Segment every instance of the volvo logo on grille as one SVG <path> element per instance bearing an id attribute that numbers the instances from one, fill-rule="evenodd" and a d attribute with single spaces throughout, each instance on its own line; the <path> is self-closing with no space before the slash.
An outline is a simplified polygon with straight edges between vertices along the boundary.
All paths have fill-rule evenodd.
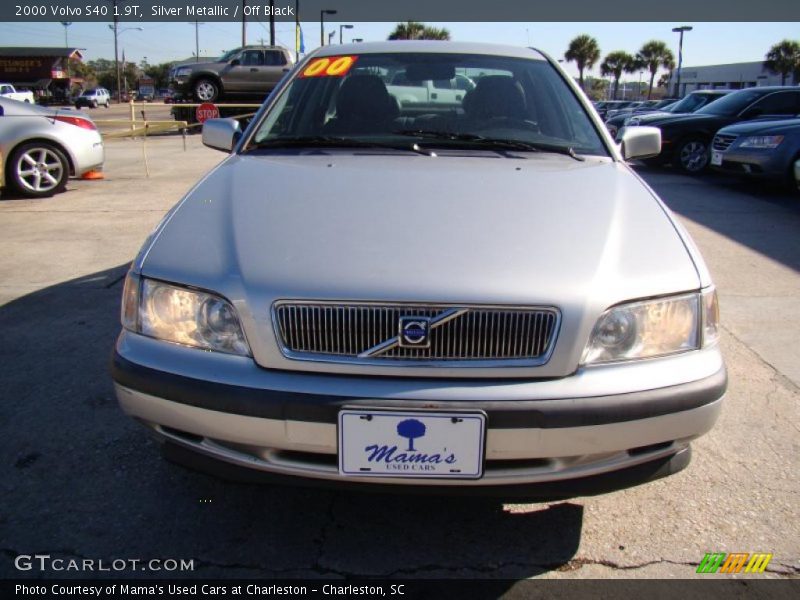
<path id="1" fill-rule="evenodd" d="M 399 319 L 399 346 L 406 348 L 430 348 L 430 328 L 431 320 L 429 317 L 411 316 L 401 316 Z"/>

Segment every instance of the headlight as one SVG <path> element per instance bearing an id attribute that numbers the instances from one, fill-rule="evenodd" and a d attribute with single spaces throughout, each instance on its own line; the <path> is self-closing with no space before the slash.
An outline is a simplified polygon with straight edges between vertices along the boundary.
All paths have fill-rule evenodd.
<path id="1" fill-rule="evenodd" d="M 610 308 L 600 317 L 593 330 L 582 357 L 582 364 L 591 364 L 656 357 L 692 350 L 715 343 L 718 336 L 718 311 L 715 291 L 711 288 L 704 292 L 623 304 Z"/>
<path id="2" fill-rule="evenodd" d="M 174 75 L 175 79 L 184 78 L 188 77 L 191 72 L 191 68 L 187 68 L 183 67 L 185 68 L 179 68 L 176 70 Z"/>
<path id="3" fill-rule="evenodd" d="M 744 138 L 740 144 L 740 147 L 745 148 L 751 148 L 774 149 L 783 141 L 784 136 L 780 135 L 774 136 L 752 136 Z"/>
<path id="4" fill-rule="evenodd" d="M 213 294 L 172 285 L 128 274 L 123 292 L 122 319 L 123 327 L 137 333 L 163 340 L 210 350 L 241 355 L 250 355 L 250 350 L 242 330 L 235 308 L 225 299 Z"/>

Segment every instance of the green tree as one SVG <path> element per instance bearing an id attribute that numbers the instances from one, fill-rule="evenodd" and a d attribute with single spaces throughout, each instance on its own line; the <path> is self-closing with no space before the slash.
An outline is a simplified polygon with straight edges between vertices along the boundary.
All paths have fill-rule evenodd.
<path id="1" fill-rule="evenodd" d="M 95 70 L 91 65 L 83 62 L 76 58 L 70 59 L 70 75 L 73 80 L 79 80 L 73 82 L 71 92 L 76 94 L 82 89 L 96 87 L 98 82 Z"/>
<path id="2" fill-rule="evenodd" d="M 623 73 L 631 72 L 634 70 L 635 62 L 634 57 L 628 53 L 623 51 L 616 51 L 608 54 L 600 65 L 600 71 L 603 76 L 613 76 L 614 80 L 613 97 L 616 101 L 618 92 L 619 82 Z"/>
<path id="3" fill-rule="evenodd" d="M 650 76 L 648 90 L 648 99 L 651 98 L 655 77 L 660 68 L 664 68 L 669 69 L 674 68 L 674 55 L 664 42 L 659 40 L 651 40 L 644 44 L 637 54 L 637 60 L 650 72 Z"/>
<path id="4" fill-rule="evenodd" d="M 792 74 L 795 84 L 800 83 L 800 42 L 785 39 L 771 47 L 765 57 L 764 63 L 764 67 L 771 72 L 781 75 L 781 85 L 785 85 L 788 74 Z"/>
<path id="5" fill-rule="evenodd" d="M 582 89 L 584 88 L 584 70 L 587 68 L 591 69 L 600 58 L 600 50 L 599 45 L 596 39 L 586 34 L 582 34 L 573 39 L 570 43 L 564 57 L 569 62 L 575 62 L 579 72 L 579 82 Z"/>
<path id="6" fill-rule="evenodd" d="M 422 23 L 410 21 L 403 23 L 399 23 L 388 37 L 388 40 L 450 40 L 450 32 L 445 28 L 439 28 L 428 26 Z"/>
<path id="7" fill-rule="evenodd" d="M 174 61 L 157 64 L 159 65 L 149 65 L 145 72 L 146 75 L 152 77 L 156 88 L 166 88 L 169 84 L 169 70 L 175 65 L 175 61 Z"/>

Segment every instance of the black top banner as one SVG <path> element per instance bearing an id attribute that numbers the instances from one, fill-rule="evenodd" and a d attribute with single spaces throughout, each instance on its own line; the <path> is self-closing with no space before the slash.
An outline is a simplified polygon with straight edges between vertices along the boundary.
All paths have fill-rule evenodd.
<path id="1" fill-rule="evenodd" d="M 319 21 L 321 11 L 336 11 L 337 19 L 352 22 L 432 21 L 437 22 L 571 22 L 600 21 L 651 22 L 685 20 L 690 19 L 695 22 L 777 22 L 800 21 L 800 0 L 671 0 L 663 2 L 649 2 L 641 0 L 306 0 L 4 0 L 0 5 L 0 21 L 54 22 L 68 20 L 72 22 L 107 22 L 115 19 L 126 22 L 182 22 L 200 20 L 207 22 L 240 21 L 244 19 L 265 20 L 272 14 L 277 21 Z"/>

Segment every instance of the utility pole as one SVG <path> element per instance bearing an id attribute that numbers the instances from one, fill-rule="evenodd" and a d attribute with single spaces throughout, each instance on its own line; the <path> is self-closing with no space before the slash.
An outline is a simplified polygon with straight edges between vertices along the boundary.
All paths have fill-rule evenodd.
<path id="1" fill-rule="evenodd" d="M 274 4 L 274 0 L 269 0 L 269 4 L 270 12 L 269 20 L 270 28 L 269 26 L 270 40 L 270 46 L 273 47 L 275 46 L 275 27 Z"/>
<path id="2" fill-rule="evenodd" d="M 679 98 L 681 97 L 680 90 L 681 77 L 682 61 L 682 48 L 684 32 L 692 31 L 693 27 L 691 26 L 674 27 L 671 31 L 679 33 L 679 48 L 678 71 L 677 76 L 676 91 L 675 95 Z"/>
<path id="3" fill-rule="evenodd" d="M 245 14 L 246 4 L 246 0 L 242 0 L 242 40 L 241 45 L 242 47 L 246 46 L 246 21 Z"/>
<path id="4" fill-rule="evenodd" d="M 116 85 L 117 103 L 121 102 L 121 75 L 118 57 L 118 25 L 117 4 L 117 0 L 112 0 L 113 10 L 113 22 L 115 67 L 116 73 Z"/>
<path id="5" fill-rule="evenodd" d="M 325 44 L 324 19 L 325 15 L 333 15 L 337 14 L 337 10 L 327 9 L 322 9 L 320 12 L 320 46 L 324 46 Z"/>
<path id="6" fill-rule="evenodd" d="M 296 55 L 296 62 L 299 62 L 300 58 L 300 36 L 301 38 L 300 28 L 299 0 L 295 0 L 295 33 Z"/>
<path id="7" fill-rule="evenodd" d="M 205 24 L 200 22 L 196 21 L 193 23 L 189 23 L 194 25 L 195 29 L 195 36 L 196 48 L 195 55 L 199 62 L 199 25 Z"/>

